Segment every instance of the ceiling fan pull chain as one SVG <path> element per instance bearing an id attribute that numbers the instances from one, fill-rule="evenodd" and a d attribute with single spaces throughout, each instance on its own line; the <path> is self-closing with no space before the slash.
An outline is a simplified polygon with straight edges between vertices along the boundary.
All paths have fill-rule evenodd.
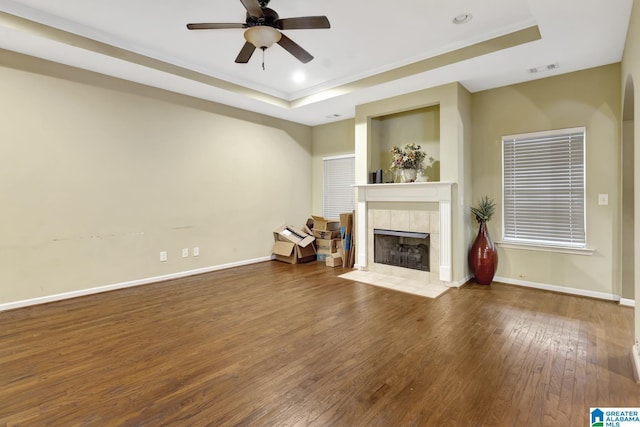
<path id="1" fill-rule="evenodd" d="M 267 49 L 263 48 L 262 49 L 262 68 L 264 72 L 265 70 L 265 62 L 264 64 L 265 50 Z"/>

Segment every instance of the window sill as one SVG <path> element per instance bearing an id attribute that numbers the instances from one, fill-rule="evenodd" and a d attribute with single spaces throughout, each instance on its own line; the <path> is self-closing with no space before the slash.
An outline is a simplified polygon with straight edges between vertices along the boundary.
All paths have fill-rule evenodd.
<path id="1" fill-rule="evenodd" d="M 504 248 L 529 250 L 560 253 L 590 256 L 595 252 L 595 249 L 589 248 L 579 248 L 558 246 L 534 244 L 519 243 L 504 241 L 496 241 L 496 245 Z"/>

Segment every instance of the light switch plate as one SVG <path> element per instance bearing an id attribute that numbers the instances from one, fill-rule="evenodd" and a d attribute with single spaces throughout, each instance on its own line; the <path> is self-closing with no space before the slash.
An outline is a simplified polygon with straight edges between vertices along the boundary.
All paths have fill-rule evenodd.
<path id="1" fill-rule="evenodd" d="M 608 194 L 599 194 L 598 197 L 598 204 L 601 205 L 608 205 Z"/>

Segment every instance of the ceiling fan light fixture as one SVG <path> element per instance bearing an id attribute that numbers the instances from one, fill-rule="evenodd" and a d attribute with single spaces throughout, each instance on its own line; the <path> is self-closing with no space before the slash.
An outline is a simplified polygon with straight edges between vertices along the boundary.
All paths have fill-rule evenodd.
<path id="1" fill-rule="evenodd" d="M 281 40 L 282 34 L 278 30 L 272 27 L 263 25 L 258 26 L 251 27 L 244 31 L 244 36 L 246 40 L 257 48 L 266 49 Z"/>

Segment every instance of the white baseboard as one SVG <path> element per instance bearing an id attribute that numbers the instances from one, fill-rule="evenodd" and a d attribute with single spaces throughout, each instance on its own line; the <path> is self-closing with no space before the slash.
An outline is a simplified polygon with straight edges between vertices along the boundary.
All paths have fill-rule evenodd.
<path id="1" fill-rule="evenodd" d="M 533 282 L 517 280 L 503 277 L 495 277 L 493 281 L 514 285 L 527 287 L 557 292 L 589 297 L 594 298 L 613 301 L 620 301 L 620 297 L 618 295 L 606 293 L 573 288 L 566 287 L 548 284 L 544 284 Z"/>
<path id="2" fill-rule="evenodd" d="M 620 305 L 631 307 L 635 307 L 635 300 L 632 299 L 620 298 L 620 302 L 619 300 Z"/>
<path id="3" fill-rule="evenodd" d="M 466 277 L 460 280 L 447 283 L 446 282 L 446 286 L 451 287 L 455 287 L 459 288 L 471 280 L 471 276 L 466 276 Z"/>
<path id="4" fill-rule="evenodd" d="M 640 348 L 637 343 L 632 347 L 631 354 L 632 364 L 634 371 L 635 378 L 636 382 L 640 384 Z"/>
<path id="5" fill-rule="evenodd" d="M 24 300 L 0 304 L 0 311 L 3 311 L 57 301 L 110 291 L 143 285 L 168 280 L 216 271 L 241 266 L 248 265 L 271 260 L 272 256 L 265 257 L 208 267 L 186 271 L 168 274 L 166 275 L 141 279 L 126 282 L 103 286 L 79 290 L 65 293 L 51 295 Z"/>

